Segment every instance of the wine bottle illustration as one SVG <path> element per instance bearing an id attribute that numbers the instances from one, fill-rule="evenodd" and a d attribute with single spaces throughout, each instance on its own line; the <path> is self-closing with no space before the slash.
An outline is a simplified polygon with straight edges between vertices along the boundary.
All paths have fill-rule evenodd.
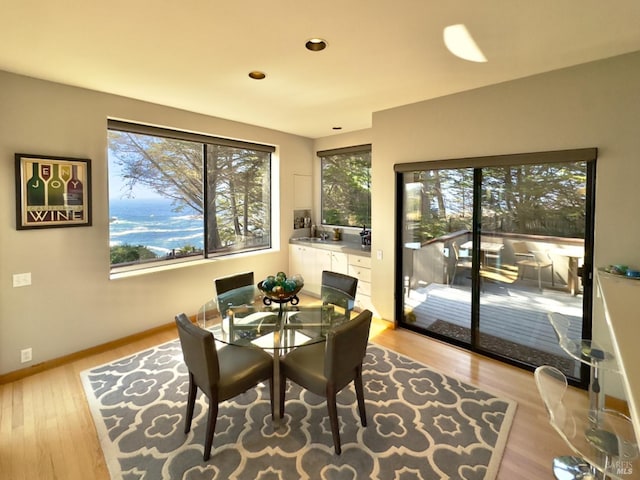
<path id="1" fill-rule="evenodd" d="M 27 206 L 43 206 L 45 203 L 45 186 L 44 181 L 40 176 L 40 170 L 39 163 L 33 161 L 32 166 L 32 176 L 26 183 Z"/>
<path id="2" fill-rule="evenodd" d="M 78 165 L 72 165 L 72 174 L 71 178 L 67 184 L 67 205 L 83 205 L 83 184 L 78 176 Z"/>
<path id="3" fill-rule="evenodd" d="M 48 203 L 50 206 L 57 205 L 55 206 L 64 205 L 64 184 L 61 179 L 59 173 L 59 165 L 54 163 L 53 168 L 52 175 L 48 183 L 47 190 Z"/>

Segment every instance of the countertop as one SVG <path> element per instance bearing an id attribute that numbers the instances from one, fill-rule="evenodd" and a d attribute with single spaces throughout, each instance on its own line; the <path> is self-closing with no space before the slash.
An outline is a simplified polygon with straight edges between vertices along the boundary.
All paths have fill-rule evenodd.
<path id="1" fill-rule="evenodd" d="M 339 251 L 344 253 L 370 257 L 371 255 L 371 247 L 369 246 L 364 247 L 359 243 L 343 241 L 335 241 L 330 239 L 324 240 L 317 238 L 310 239 L 309 237 L 302 237 L 300 238 L 293 238 L 288 242 L 291 244 L 303 245 L 326 250 Z"/>
<path id="2" fill-rule="evenodd" d="M 639 343 L 640 335 L 640 280 L 629 279 L 604 272 L 598 271 L 597 276 L 598 285 L 603 298 L 606 318 L 616 356 L 622 372 L 622 379 L 636 436 L 640 442 L 640 348 Z"/>

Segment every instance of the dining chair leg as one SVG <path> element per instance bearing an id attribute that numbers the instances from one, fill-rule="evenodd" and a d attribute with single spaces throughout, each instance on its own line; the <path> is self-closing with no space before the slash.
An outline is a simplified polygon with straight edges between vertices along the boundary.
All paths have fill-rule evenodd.
<path id="1" fill-rule="evenodd" d="M 362 379 L 362 372 L 359 368 L 354 382 L 357 400 L 360 417 L 362 426 L 366 428 L 367 424 L 365 406 L 363 386 Z"/>
<path id="2" fill-rule="evenodd" d="M 209 460 L 216 423 L 218 412 L 218 403 L 217 399 L 209 398 L 209 409 L 206 434 L 203 457 L 204 461 L 208 461 Z"/>
<path id="3" fill-rule="evenodd" d="M 339 431 L 339 424 L 337 412 L 337 403 L 336 398 L 337 392 L 334 384 L 329 384 L 327 387 L 326 397 L 327 399 L 327 406 L 330 420 L 332 435 L 334 443 L 334 448 L 337 455 L 341 455 L 341 445 Z"/>
<path id="4" fill-rule="evenodd" d="M 539 291 L 542 292 L 541 275 L 541 268 L 538 267 L 537 269 L 538 277 L 538 281 Z"/>
<path id="5" fill-rule="evenodd" d="M 189 386 L 188 393 L 187 410 L 185 420 L 185 427 L 184 432 L 185 434 L 189 433 L 191 426 L 194 409 L 197 391 L 197 387 L 194 381 L 192 373 L 189 373 Z"/>
<path id="6" fill-rule="evenodd" d="M 286 387 L 286 377 L 283 375 L 280 376 L 279 387 L 279 417 L 282 418 L 284 417 L 285 395 Z"/>
<path id="7" fill-rule="evenodd" d="M 275 420 L 275 415 L 274 394 L 274 383 L 273 378 L 269 380 L 268 379 L 269 386 L 270 404 L 271 414 L 272 420 Z"/>

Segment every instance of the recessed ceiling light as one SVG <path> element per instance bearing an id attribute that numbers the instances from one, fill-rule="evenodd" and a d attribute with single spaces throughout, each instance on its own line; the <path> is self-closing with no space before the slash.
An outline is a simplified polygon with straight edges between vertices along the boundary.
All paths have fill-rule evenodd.
<path id="1" fill-rule="evenodd" d="M 308 50 L 313 51 L 320 51 L 324 50 L 327 46 L 327 42 L 324 40 L 320 38 L 312 38 L 306 42 L 305 46 Z"/>
<path id="2" fill-rule="evenodd" d="M 469 61 L 482 63 L 487 61 L 485 56 L 471 36 L 465 25 L 461 24 L 446 26 L 443 32 L 444 42 L 449 51 L 456 56 Z"/>
<path id="3" fill-rule="evenodd" d="M 334 130 L 340 130 L 343 128 L 339 126 L 335 126 L 331 128 Z"/>
<path id="4" fill-rule="evenodd" d="M 266 74 L 264 72 L 258 71 L 252 71 L 247 75 L 251 78 L 257 80 L 261 80 L 265 78 L 266 78 Z"/>

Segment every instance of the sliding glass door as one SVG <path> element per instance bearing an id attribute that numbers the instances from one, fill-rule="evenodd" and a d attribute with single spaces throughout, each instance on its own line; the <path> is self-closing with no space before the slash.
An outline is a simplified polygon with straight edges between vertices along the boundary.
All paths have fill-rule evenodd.
<path id="1" fill-rule="evenodd" d="M 400 165 L 396 167 L 399 213 L 398 217 L 399 263 L 401 270 L 397 278 L 398 321 L 401 326 L 532 369 L 539 365 L 548 364 L 556 366 L 577 382 L 583 383 L 580 365 L 562 351 L 548 317 L 549 312 L 560 313 L 569 319 L 572 333 L 576 338 L 591 338 L 591 273 L 593 184 L 595 168 L 595 149 L 578 150 Z"/>

